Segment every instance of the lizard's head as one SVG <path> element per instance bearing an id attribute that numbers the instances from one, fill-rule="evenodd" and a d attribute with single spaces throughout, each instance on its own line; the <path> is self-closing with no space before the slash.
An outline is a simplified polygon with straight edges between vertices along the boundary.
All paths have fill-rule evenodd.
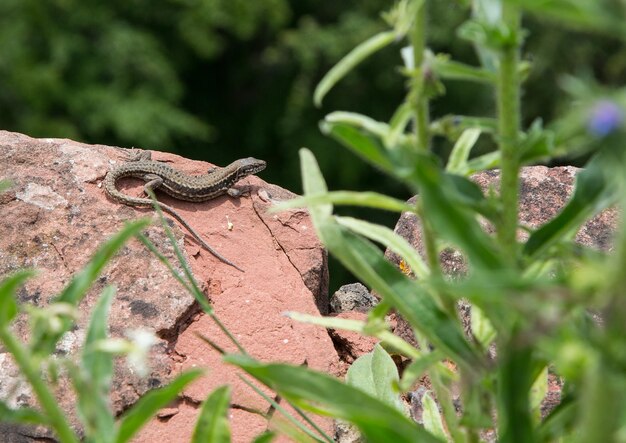
<path id="1" fill-rule="evenodd" d="M 255 174 L 265 169 L 266 165 L 266 162 L 262 160 L 256 159 L 252 157 L 247 157 L 249 158 L 240 159 L 235 162 L 237 167 L 237 174 L 238 178 L 242 178 L 250 175 Z"/>

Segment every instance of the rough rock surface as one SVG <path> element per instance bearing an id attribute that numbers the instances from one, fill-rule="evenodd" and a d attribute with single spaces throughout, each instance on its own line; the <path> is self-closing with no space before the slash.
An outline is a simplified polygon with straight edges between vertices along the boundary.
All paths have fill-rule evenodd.
<path id="1" fill-rule="evenodd" d="M 182 202 L 160 194 L 159 199 L 176 209 L 215 249 L 244 269 L 244 274 L 222 263 L 197 245 L 174 221 L 170 223 L 195 276 L 221 320 L 253 357 L 284 361 L 333 373 L 338 368 L 338 356 L 328 335 L 323 329 L 294 322 L 280 314 L 288 309 L 315 315 L 328 309 L 326 256 L 316 237 L 307 213 L 297 210 L 276 214 L 266 213 L 274 200 L 289 199 L 293 195 L 254 176 L 242 181 L 251 187 L 251 195 L 236 199 L 225 196 L 203 203 Z M 132 208 L 107 199 L 100 183 L 111 166 L 124 160 L 125 151 L 107 146 L 89 145 L 61 139 L 37 139 L 0 130 L 0 179 L 11 179 L 12 187 L 0 196 L 0 278 L 20 268 L 34 267 L 40 271 L 19 293 L 20 302 L 44 307 L 87 262 L 97 246 L 121 228 L 125 220 L 154 216 L 152 210 Z M 79 327 L 65 336 L 58 352 L 73 354 L 84 340 L 86 320 L 103 288 L 112 283 L 118 288 L 109 323 L 111 336 L 123 336 L 128 329 L 149 329 L 161 339 L 150 355 L 151 372 L 147 378 L 139 378 L 122 363 L 117 365 L 111 402 L 117 413 L 132 405 L 145 391 L 165 384 L 184 369 L 201 366 L 211 372 L 186 390 L 180 401 L 154 419 L 135 441 L 153 441 L 157 434 L 161 441 L 189 441 L 200 402 L 217 386 L 230 382 L 234 386 L 231 414 L 233 442 L 248 441 L 268 424 L 245 410 L 251 408 L 269 412 L 269 406 L 237 379 L 235 368 L 223 366 L 218 355 L 195 335 L 200 332 L 229 351 L 234 349 L 194 301 L 172 277 L 166 267 L 134 239 L 113 259 L 80 306 Z M 8 355 L 0 347 L 0 399 L 9 396 L 13 407 L 35 403 L 28 386 L 19 382 L 19 374 Z M 186 173 L 199 174 L 207 171 L 208 164 L 165 153 L 154 153 L 153 159 L 167 162 Z M 155 223 L 145 233 L 174 264 L 176 260 L 161 226 Z M 70 387 L 61 383 L 58 391 L 59 401 L 66 411 L 75 409 Z M 120 185 L 125 193 L 140 195 L 143 183 L 129 178 Z M 29 332 L 23 316 L 16 321 L 15 330 L 24 339 Z M 44 432 L 28 431 L 37 437 L 49 436 Z M 321 424 L 330 433 L 329 421 Z"/>

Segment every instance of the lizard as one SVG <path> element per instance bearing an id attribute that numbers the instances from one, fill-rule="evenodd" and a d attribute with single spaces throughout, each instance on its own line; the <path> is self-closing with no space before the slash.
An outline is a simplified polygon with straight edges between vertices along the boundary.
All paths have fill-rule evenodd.
<path id="1" fill-rule="evenodd" d="M 235 197 L 240 196 L 242 192 L 232 186 L 241 179 L 264 170 L 267 162 L 250 157 L 237 160 L 225 167 L 211 167 L 204 175 L 189 175 L 161 162 L 151 160 L 151 151 L 143 151 L 130 157 L 127 162 L 111 169 L 107 174 L 104 180 L 104 188 L 107 195 L 112 199 L 123 204 L 136 207 L 153 207 L 153 202 L 150 198 L 130 196 L 121 192 L 117 187 L 117 181 L 125 177 L 135 177 L 145 181 L 144 192 L 149 196 L 148 192 L 158 189 L 179 200 L 198 202 L 206 201 L 225 194 Z M 158 206 L 165 212 L 171 215 L 183 225 L 204 248 L 221 261 L 243 272 L 241 268 L 221 255 L 205 242 L 174 208 L 157 201 Z"/>

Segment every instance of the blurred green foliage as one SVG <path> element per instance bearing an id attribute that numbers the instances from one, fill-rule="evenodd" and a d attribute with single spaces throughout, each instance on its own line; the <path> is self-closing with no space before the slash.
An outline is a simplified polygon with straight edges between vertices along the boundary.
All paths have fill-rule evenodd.
<path id="1" fill-rule="evenodd" d="M 263 174 L 264 179 L 300 193 L 297 151 L 302 145 L 312 148 L 332 189 L 375 190 L 401 198 L 409 198 L 405 189 L 362 162 L 354 162 L 354 156 L 321 133 L 317 124 L 329 110 L 358 111 L 379 120 L 388 121 L 405 90 L 396 68 L 402 64 L 397 51 L 382 51 L 354 70 L 326 99 L 322 109 L 313 108 L 312 90 L 327 70 L 356 45 L 386 27 L 379 13 L 390 5 L 386 0 L 319 2 L 311 0 L 167 0 L 156 3 L 148 1 L 3 0 L 0 4 L 0 128 L 39 137 L 65 137 L 87 142 L 176 152 L 186 157 L 207 160 L 222 166 L 243 155 L 266 159 L 270 166 Z M 566 73 L 584 74 L 610 85 L 625 77 L 626 49 L 610 38 L 561 29 L 547 19 L 526 18 L 524 26 L 530 31 L 523 58 L 535 64 L 525 85 L 524 110 L 525 125 L 540 116 L 548 124 L 560 108 L 559 78 Z M 468 16 L 463 0 L 455 2 L 433 2 L 429 8 L 429 47 L 436 53 L 448 53 L 455 60 L 474 65 L 478 64 L 470 43 L 455 37 L 455 30 Z M 491 117 L 495 110 L 489 87 L 460 81 L 446 81 L 447 93 L 430 103 L 433 119 L 450 113 Z M 445 157 L 451 149 L 450 142 L 437 137 L 433 142 L 435 151 Z M 474 151 L 479 154 L 493 149 L 493 144 L 482 137 Z M 391 226 L 395 221 L 394 214 L 377 214 L 374 220 Z M 345 214 L 360 216 L 364 213 L 350 208 Z"/>

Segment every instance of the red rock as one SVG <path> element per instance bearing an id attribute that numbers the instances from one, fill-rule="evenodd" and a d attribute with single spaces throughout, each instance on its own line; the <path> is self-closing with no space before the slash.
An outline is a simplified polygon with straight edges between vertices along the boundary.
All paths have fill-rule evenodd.
<path id="1" fill-rule="evenodd" d="M 267 214 L 273 199 L 292 198 L 292 194 L 253 176 L 242 181 L 251 186 L 251 195 L 236 199 L 225 196 L 203 203 L 182 202 L 160 194 L 159 199 L 175 208 L 215 249 L 246 271 L 242 273 L 219 261 L 198 246 L 191 237 L 173 221 L 173 231 L 198 281 L 214 307 L 216 314 L 252 355 L 263 360 L 279 360 L 330 372 L 338 366 L 338 357 L 325 330 L 291 321 L 280 313 L 290 310 L 313 314 L 326 311 L 328 304 L 326 254 L 316 237 L 307 213 L 297 210 L 276 214 Z M 0 130 L 0 178 L 9 178 L 13 183 L 11 189 L 0 196 L 3 217 L 0 222 L 0 277 L 25 267 L 35 267 L 41 272 L 20 291 L 20 302 L 45 306 L 87 262 L 97 246 L 121 228 L 125 220 L 154 216 L 152 210 L 133 208 L 108 200 L 101 187 L 101 182 L 110 166 L 123 161 L 123 151 L 108 146 L 88 145 L 62 139 L 37 139 Z M 83 343 L 88 316 L 104 286 L 116 284 L 117 293 L 110 315 L 110 332 L 113 337 L 122 336 L 127 329 L 146 328 L 155 332 L 161 339 L 150 355 L 151 371 L 147 378 L 140 378 L 122 364 L 117 364 L 111 399 L 116 413 L 126 409 L 148 390 L 166 384 L 183 369 L 208 366 L 209 374 L 189 387 L 177 407 L 165 409 L 140 435 L 135 441 L 152 441 L 157 434 L 162 441 L 189 441 L 200 402 L 217 386 L 233 382 L 233 404 L 269 410 L 268 405 L 238 380 L 232 367 L 223 365 L 218 354 L 194 334 L 199 333 L 209 337 L 229 351 L 235 351 L 221 333 L 161 263 L 136 240 L 131 240 L 110 263 L 81 304 L 78 329 L 69 332 L 62 342 L 62 353 L 75 353 Z M 267 425 L 257 416 L 239 409 L 232 409 L 234 441 L 248 441 Z M 153 153 L 154 160 L 167 161 L 174 167 L 190 174 L 205 173 L 209 164 L 166 153 Z M 5 354 L 0 351 L 0 398 L 5 399 L 18 374 Z M 145 233 L 167 257 L 176 263 L 170 246 L 161 226 L 154 224 Z M 60 404 L 67 411 L 73 411 L 75 403 L 70 387 L 62 383 L 58 391 Z M 29 389 L 21 389 L 8 401 L 13 405 L 33 404 L 34 398 Z M 124 192 L 139 196 L 143 185 L 142 181 L 130 179 L 120 184 Z M 24 318 L 19 318 L 14 328 L 23 340 L 28 334 Z M 77 424 L 74 413 L 70 412 L 73 425 Z"/>

